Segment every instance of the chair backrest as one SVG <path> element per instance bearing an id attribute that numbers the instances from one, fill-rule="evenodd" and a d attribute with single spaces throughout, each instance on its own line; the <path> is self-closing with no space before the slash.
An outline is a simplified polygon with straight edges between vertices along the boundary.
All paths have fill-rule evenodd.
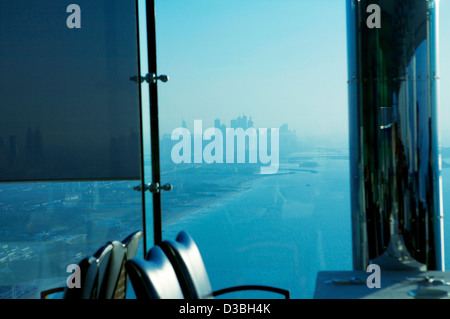
<path id="1" fill-rule="evenodd" d="M 135 231 L 127 237 L 122 241 L 123 244 L 126 248 L 126 255 L 128 259 L 130 259 L 135 258 L 139 244 L 140 240 L 143 236 L 143 232 L 141 231 Z"/>
<path id="2" fill-rule="evenodd" d="M 93 255 L 96 259 L 96 262 L 98 266 L 97 280 L 94 287 L 96 295 L 92 298 L 98 299 L 104 295 L 103 289 L 105 289 L 104 281 L 106 277 L 107 271 L 109 267 L 113 250 L 113 246 L 111 243 L 107 243 L 106 245 L 101 248 Z"/>
<path id="3" fill-rule="evenodd" d="M 137 299 L 185 299 L 176 274 L 171 263 L 160 247 L 154 246 L 149 252 L 146 259 L 140 259 L 136 258 L 126 261 L 126 269 L 136 295 Z"/>
<path id="4" fill-rule="evenodd" d="M 125 299 L 127 286 L 128 282 L 128 278 L 125 266 L 126 262 L 136 256 L 137 251 L 142 234 L 142 231 L 135 231 L 120 242 L 116 241 L 112 242 L 114 247 L 108 276 L 105 299 Z"/>
<path id="5" fill-rule="evenodd" d="M 115 294 L 118 287 L 118 284 L 120 276 L 124 267 L 126 257 L 125 248 L 121 241 L 114 241 L 110 243 L 113 245 L 112 252 L 109 267 L 105 276 L 105 280 L 103 282 L 103 286 L 99 295 L 99 299 L 113 299 Z"/>
<path id="6" fill-rule="evenodd" d="M 204 299 L 213 298 L 211 284 L 200 252 L 196 244 L 190 235 L 183 231 L 178 234 L 175 241 L 167 240 L 161 243 L 161 247 L 171 261 L 176 272 L 184 294 L 189 299 Z"/>
<path id="7" fill-rule="evenodd" d="M 101 294 L 101 290 L 106 271 L 108 267 L 113 248 L 112 244 L 108 243 L 100 248 L 94 255 L 83 259 L 79 264 L 81 275 L 81 289 L 65 287 L 63 299 L 98 299 Z"/>
<path id="8" fill-rule="evenodd" d="M 81 288 L 68 288 L 68 286 L 65 286 L 63 297 L 63 299 L 91 299 L 86 296 L 91 296 L 96 279 L 98 266 L 97 266 L 95 257 L 90 256 L 82 259 L 78 265 L 80 270 L 80 278 Z"/>

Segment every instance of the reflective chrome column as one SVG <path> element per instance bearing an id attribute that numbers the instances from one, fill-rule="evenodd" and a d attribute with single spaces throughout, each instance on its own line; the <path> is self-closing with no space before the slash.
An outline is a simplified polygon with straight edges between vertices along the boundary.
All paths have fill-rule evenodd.
<path id="1" fill-rule="evenodd" d="M 422 0 L 381 0 L 377 1 L 357 0 L 347 0 L 348 72 L 351 193 L 354 269 L 365 269 L 369 263 L 378 263 L 387 268 L 414 268 L 443 269 L 443 234 L 440 171 L 440 157 L 438 148 L 437 119 L 438 74 L 437 53 L 438 2 Z M 381 8 L 381 28 L 369 28 L 366 19 L 374 13 L 366 8 L 373 3 Z"/>

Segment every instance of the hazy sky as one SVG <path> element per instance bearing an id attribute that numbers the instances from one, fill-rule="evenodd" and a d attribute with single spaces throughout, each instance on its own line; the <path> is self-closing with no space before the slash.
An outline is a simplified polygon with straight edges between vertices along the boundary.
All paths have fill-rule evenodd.
<path id="1" fill-rule="evenodd" d="M 300 140 L 333 143 L 347 145 L 348 132 L 346 14 L 344 0 L 318 0 L 314 1 L 298 0 L 229 0 L 225 1 L 215 0 L 156 0 L 157 52 L 159 73 L 170 75 L 170 82 L 159 85 L 160 133 L 169 133 L 181 125 L 182 118 L 186 121 L 188 128 L 192 128 L 194 120 L 202 119 L 204 128 L 214 126 L 214 119 L 219 118 L 229 127 L 231 119 L 241 115 L 251 116 L 257 127 L 278 127 L 285 123 L 295 130 Z M 440 65 L 441 81 L 439 118 L 442 144 L 450 147 L 450 126 L 445 128 L 446 118 L 450 118 L 450 62 L 444 58 L 450 55 L 450 5 L 448 0 L 442 0 L 440 15 Z"/>

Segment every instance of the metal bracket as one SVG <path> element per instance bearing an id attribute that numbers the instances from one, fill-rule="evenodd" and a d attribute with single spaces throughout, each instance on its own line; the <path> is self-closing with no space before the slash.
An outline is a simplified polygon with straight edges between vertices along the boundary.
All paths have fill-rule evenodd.
<path id="1" fill-rule="evenodd" d="M 143 185 L 139 185 L 133 188 L 133 189 L 137 191 L 141 191 L 143 190 L 144 192 L 148 190 L 149 191 L 152 193 L 157 193 L 161 191 L 162 190 L 166 191 L 170 191 L 173 189 L 172 185 L 168 183 L 162 186 L 159 185 L 159 183 L 149 183 L 151 184 L 144 185 L 144 187 L 141 186 Z"/>
<path id="2" fill-rule="evenodd" d="M 146 77 L 140 76 L 134 76 L 130 78 L 130 80 L 135 82 L 140 83 L 146 82 L 150 84 L 154 84 L 159 80 L 165 83 L 169 81 L 169 77 L 167 75 L 163 75 L 157 76 L 157 75 L 153 73 L 150 73 L 145 76 Z"/>

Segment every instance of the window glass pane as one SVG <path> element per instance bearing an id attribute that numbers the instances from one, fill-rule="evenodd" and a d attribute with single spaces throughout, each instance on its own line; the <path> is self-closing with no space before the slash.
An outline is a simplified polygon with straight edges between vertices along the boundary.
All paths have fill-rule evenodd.
<path id="1" fill-rule="evenodd" d="M 129 79 L 138 74 L 136 10 L 134 1 L 94 1 L 81 0 L 73 7 L 68 1 L 46 0 L 32 2 L 24 0 L 0 1 L 0 181 L 108 179 L 139 179 L 140 126 L 139 121 L 139 86 Z"/>
<path id="2" fill-rule="evenodd" d="M 312 298 L 314 290 L 316 275 L 319 270 L 352 269 L 349 190 L 346 24 L 345 3 L 333 1 L 310 2 L 304 1 L 259 1 L 203 1 L 156 1 L 156 23 L 159 73 L 170 75 L 170 81 L 159 85 L 162 184 L 169 182 L 173 185 L 173 192 L 162 192 L 163 237 L 173 239 L 180 230 L 187 230 L 197 242 L 206 264 L 214 290 L 240 284 L 260 284 L 289 289 L 293 298 Z M 241 297 L 261 297 L 262 293 L 247 292 L 236 294 Z M 245 132 L 246 143 L 241 144 Z"/>
<path id="3" fill-rule="evenodd" d="M 450 39 L 448 33 L 450 30 L 450 4 L 446 1 L 440 1 L 439 4 L 439 57 L 439 83 L 439 107 L 438 111 L 439 129 L 441 144 L 442 168 L 441 172 L 442 182 L 444 221 L 444 244 L 445 262 L 447 271 L 450 265 L 450 238 L 449 234 L 450 226 L 450 220 L 448 210 L 450 206 L 450 127 L 447 120 L 450 118 L 450 92 L 446 88 L 450 87 L 450 82 L 449 78 L 450 70 L 450 61 L 446 58 L 450 53 Z"/>
<path id="4" fill-rule="evenodd" d="M 75 1 L 81 10 L 81 28 L 69 28 L 70 22 L 76 23 L 76 18 L 67 19 L 76 11 L 66 11 L 72 2 L 56 0 L 26 1 L 0 1 L 0 181 L 56 179 L 73 179 L 90 181 L 18 182 L 0 184 L 0 298 L 39 298 L 42 290 L 64 286 L 69 275 L 67 267 L 92 254 L 108 241 L 121 240 L 136 230 L 142 230 L 142 194 L 134 189 L 140 181 L 140 158 L 139 85 L 129 79 L 138 74 L 137 18 L 135 2 L 126 0 L 90 1 Z M 137 256 L 143 256 L 142 241 Z"/>
<path id="5" fill-rule="evenodd" d="M 108 241 L 122 240 L 133 231 L 142 229 L 141 225 L 142 207 L 140 193 L 133 190 L 136 181 L 100 182 L 21 183 L 0 184 L 0 299 L 19 298 L 40 298 L 39 293 L 43 290 L 63 286 L 70 273 L 65 272 L 68 265 L 77 263 L 95 251 Z"/>

